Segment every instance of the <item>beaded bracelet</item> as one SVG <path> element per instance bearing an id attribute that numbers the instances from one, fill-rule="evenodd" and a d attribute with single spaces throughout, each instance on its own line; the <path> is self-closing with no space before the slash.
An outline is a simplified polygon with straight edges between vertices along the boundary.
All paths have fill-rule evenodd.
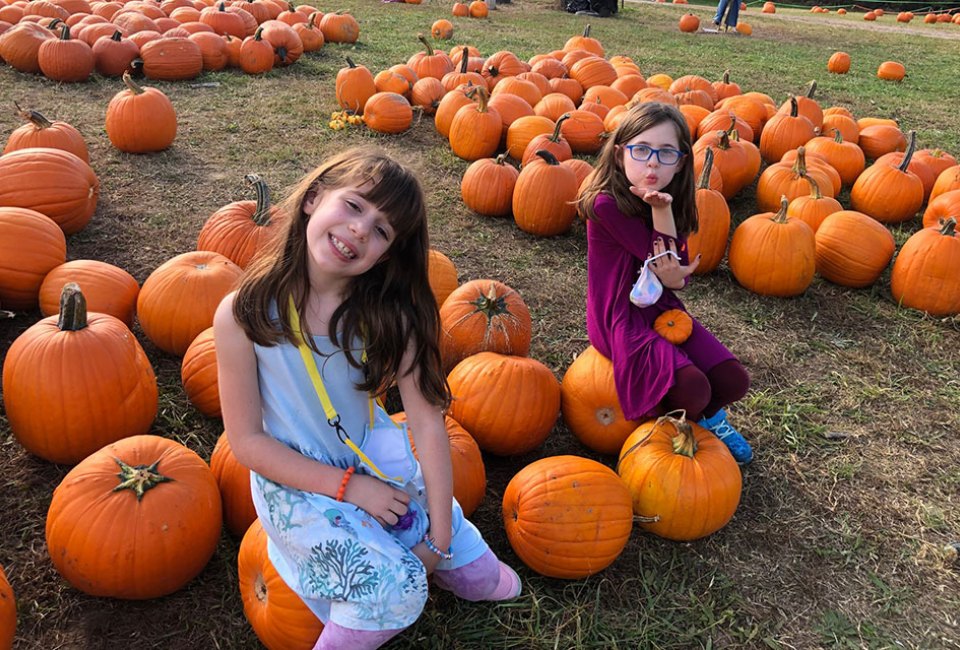
<path id="1" fill-rule="evenodd" d="M 345 472 L 335 498 L 339 502 L 343 501 L 347 485 L 355 471 L 355 467 L 349 466 Z"/>
<path id="2" fill-rule="evenodd" d="M 453 554 L 450 552 L 443 552 L 435 545 L 434 541 L 430 535 L 426 533 L 423 538 L 424 543 L 430 551 L 439 556 L 443 560 L 449 561 L 453 559 Z"/>

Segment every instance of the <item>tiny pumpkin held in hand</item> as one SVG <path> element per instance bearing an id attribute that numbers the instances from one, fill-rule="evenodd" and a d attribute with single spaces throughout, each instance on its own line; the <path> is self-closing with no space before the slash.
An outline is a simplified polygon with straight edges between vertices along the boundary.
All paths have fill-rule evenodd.
<path id="1" fill-rule="evenodd" d="M 689 338 L 692 332 L 693 324 L 692 318 L 685 311 L 678 309 L 671 309 L 660 314 L 656 319 L 654 323 L 654 329 L 658 334 L 669 342 L 675 345 L 681 345 Z"/>

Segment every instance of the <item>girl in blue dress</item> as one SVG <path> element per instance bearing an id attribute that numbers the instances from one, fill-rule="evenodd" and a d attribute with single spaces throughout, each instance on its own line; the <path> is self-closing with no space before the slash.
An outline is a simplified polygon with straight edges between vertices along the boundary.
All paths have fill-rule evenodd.
<path id="1" fill-rule="evenodd" d="M 279 574 L 325 624 L 315 648 L 375 649 L 416 621 L 426 601 L 428 573 L 437 585 L 469 600 L 507 600 L 520 595 L 518 574 L 497 559 L 453 498 L 449 445 L 442 412 L 450 398 L 437 347 L 438 312 L 427 278 L 428 237 L 423 193 L 409 169 L 373 150 L 355 149 L 337 155 L 305 177 L 281 209 L 286 221 L 282 236 L 250 266 L 238 290 L 222 301 L 214 320 L 224 425 L 237 461 L 250 468 L 254 503 L 268 538 L 268 553 Z M 397 383 L 420 462 L 413 460 L 405 434 L 372 398 Z"/>

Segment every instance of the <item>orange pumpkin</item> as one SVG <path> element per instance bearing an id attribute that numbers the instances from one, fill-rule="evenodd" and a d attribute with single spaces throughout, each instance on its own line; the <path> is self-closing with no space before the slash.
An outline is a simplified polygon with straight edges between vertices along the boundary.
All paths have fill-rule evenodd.
<path id="1" fill-rule="evenodd" d="M 943 193 L 957 189 L 960 189 L 960 165 L 955 165 L 946 169 L 939 174 L 934 184 L 934 186 L 930 194 L 930 200 L 933 200 Z"/>
<path id="2" fill-rule="evenodd" d="M 480 214 L 490 216 L 508 216 L 512 208 L 512 199 L 519 172 L 516 168 L 506 162 L 506 154 L 502 154 L 495 158 L 486 158 L 475 161 L 467 169 L 461 181 L 461 195 L 464 202 L 470 209 Z"/>
<path id="3" fill-rule="evenodd" d="M 850 192 L 850 201 L 854 210 L 863 212 L 883 223 L 899 223 L 912 219 L 920 209 L 924 198 L 923 183 L 917 175 L 908 169 L 916 143 L 915 131 L 911 131 L 909 145 L 902 161 L 899 166 L 878 162 L 870 166 L 857 178 Z"/>
<path id="4" fill-rule="evenodd" d="M 469 103 L 461 107 L 455 115 L 450 125 L 449 140 L 453 153 L 464 160 L 473 161 L 493 155 L 499 146 L 503 129 L 503 122 L 498 112 L 488 106 L 489 94 L 485 88 L 479 87 L 473 91 L 476 97 L 476 103 Z"/>
<path id="5" fill-rule="evenodd" d="M 482 0 L 474 0 L 468 5 L 470 16 L 474 18 L 487 18 L 489 11 L 488 5 Z"/>
<path id="6" fill-rule="evenodd" d="M 525 564 L 542 575 L 556 578 L 581 579 L 603 570 L 617 559 L 629 540 L 633 522 L 630 493 L 612 470 L 596 461 L 570 455 L 543 458 L 523 468 L 509 481 L 503 496 L 503 522 L 511 546 Z"/>
<path id="7" fill-rule="evenodd" d="M 246 531 L 241 542 L 238 557 L 238 579 L 244 614 L 259 639 L 268 650 L 310 650 L 314 646 L 324 626 L 296 593 L 290 589 L 279 575 L 268 557 L 267 536 L 259 520 L 255 520 Z"/>
<path id="8" fill-rule="evenodd" d="M 800 115 L 797 97 L 791 96 L 789 110 L 785 112 L 778 112 L 765 123 L 760 138 L 760 152 L 763 159 L 770 164 L 779 161 L 787 151 L 803 145 L 816 135 L 814 124 L 807 117 Z"/>
<path id="9" fill-rule="evenodd" d="M 960 233 L 956 232 L 957 219 L 952 217 L 936 227 L 924 228 L 916 232 L 905 242 L 896 259 L 891 275 L 891 292 L 895 301 L 904 306 L 923 311 L 935 316 L 948 316 L 960 313 L 960 276 L 956 272 L 960 259 Z"/>
<path id="10" fill-rule="evenodd" d="M 106 444 L 125 437 L 147 433 L 157 413 L 158 391 L 154 372 L 143 350 L 126 325 L 111 315 L 87 312 L 85 301 L 78 285 L 70 283 L 63 288 L 59 315 L 45 318 L 24 331 L 11 345 L 3 366 L 4 401 L 10 428 L 19 442 L 31 453 L 55 463 L 76 463 Z"/>
<path id="11" fill-rule="evenodd" d="M 934 227 L 939 225 L 941 220 L 945 220 L 951 217 L 960 217 L 960 189 L 950 191 L 939 195 L 928 204 L 924 212 L 922 220 L 924 228 Z"/>
<path id="12" fill-rule="evenodd" d="M 700 26 L 700 20 L 695 14 L 688 13 L 681 16 L 679 20 L 679 28 L 681 32 L 690 33 L 698 31 Z"/>
<path id="13" fill-rule="evenodd" d="M 128 436 L 91 454 L 68 473 L 54 491 L 46 519 L 46 540 L 51 559 L 58 572 L 74 587 L 90 595 L 137 600 L 161 597 L 179 590 L 202 570 L 214 553 L 220 536 L 222 521 L 220 497 L 216 482 L 207 464 L 195 453 L 176 441 L 153 435 Z"/>
<path id="14" fill-rule="evenodd" d="M 258 252 L 268 244 L 278 222 L 279 209 L 271 205 L 269 189 L 261 177 L 255 174 L 249 174 L 243 178 L 248 185 L 252 186 L 256 194 L 256 200 L 248 200 L 232 202 L 215 211 L 204 224 L 199 234 L 196 249 L 200 251 L 210 251 L 220 253 L 238 265 L 241 269 L 245 269 Z"/>
<path id="15" fill-rule="evenodd" d="M 3 150 L 4 154 L 17 150 L 34 147 L 40 147 L 60 149 L 71 152 L 85 162 L 89 163 L 89 156 L 87 147 L 81 134 L 69 123 L 57 120 L 52 122 L 37 111 L 25 111 L 15 102 L 19 115 L 28 122 L 12 131 Z"/>
<path id="16" fill-rule="evenodd" d="M 632 494 L 633 512 L 640 517 L 640 526 L 649 532 L 674 541 L 690 541 L 710 535 L 726 525 L 734 515 L 740 500 L 742 481 L 740 470 L 727 448 L 713 433 L 681 417 L 677 419 L 669 416 L 647 421 L 635 430 L 626 441 L 620 454 L 617 471 Z"/>
<path id="17" fill-rule="evenodd" d="M 444 303 L 447 298 L 458 286 L 458 279 L 457 270 L 452 260 L 441 252 L 430 248 L 428 258 L 428 273 L 431 290 L 435 298 L 438 308 Z"/>
<path id="18" fill-rule="evenodd" d="M 846 74 L 849 70 L 851 63 L 850 55 L 845 52 L 839 51 L 832 54 L 828 60 L 827 65 L 827 70 L 832 73 L 837 74 Z"/>
<path id="19" fill-rule="evenodd" d="M 834 198 L 823 195 L 816 180 L 811 175 L 804 175 L 803 179 L 809 184 L 810 190 L 809 195 L 802 195 L 792 199 L 788 205 L 787 214 L 787 219 L 797 219 L 806 223 L 816 233 L 824 219 L 828 216 L 843 209 L 842 205 Z"/>
<path id="20" fill-rule="evenodd" d="M 63 232 L 52 219 L 33 210 L 13 207 L 0 207 L 0 303 L 7 309 L 20 311 L 34 308 L 38 302 L 38 294 L 46 275 L 53 269 L 63 264 L 66 258 L 66 242 Z"/>
<path id="21" fill-rule="evenodd" d="M 393 134 L 400 133 L 408 129 L 412 123 L 413 115 L 412 107 L 404 96 L 393 92 L 378 92 L 371 96 L 365 104 L 363 111 L 363 120 L 368 127 L 378 132 Z"/>
<path id="22" fill-rule="evenodd" d="M 619 401 L 614 382 L 612 362 L 600 354 L 592 345 L 583 351 L 567 369 L 561 383 L 561 414 L 565 423 L 583 445 L 599 453 L 613 454 L 618 452 L 628 435 L 635 429 L 639 422 L 625 419 Z"/>
<path id="23" fill-rule="evenodd" d="M 527 307 L 518 293 L 510 287 L 495 280 L 480 279 L 467 282 L 450 293 L 440 309 L 440 348 L 445 367 L 450 368 L 469 356 L 485 350 L 504 354 L 524 356 L 528 354 L 531 337 L 531 318 Z"/>
<path id="24" fill-rule="evenodd" d="M 821 223 L 815 235 L 815 256 L 817 273 L 826 279 L 840 285 L 853 288 L 861 288 L 873 285 L 889 264 L 895 250 L 895 241 L 888 228 L 861 212 L 841 210 L 826 217 Z"/>
<path id="25" fill-rule="evenodd" d="M 886 61 L 881 63 L 877 71 L 877 77 L 882 80 L 899 81 L 903 80 L 906 74 L 905 68 L 903 64 L 895 61 Z"/>
<path id="26" fill-rule="evenodd" d="M 822 156 L 830 166 L 834 167 L 839 175 L 842 185 L 850 187 L 865 168 L 865 157 L 861 148 L 853 143 L 845 141 L 840 129 L 834 129 L 834 137 L 817 136 L 804 145 L 805 151 L 809 154 L 814 154 Z M 824 119 L 826 125 L 829 117 Z"/>
<path id="27" fill-rule="evenodd" d="M 447 377 L 453 399 L 449 414 L 473 436 L 483 451 L 502 456 L 518 455 L 534 450 L 543 444 L 555 424 L 560 408 L 560 386 L 552 372 L 540 362 L 524 357 L 504 355 L 493 352 L 481 352 L 468 357 L 456 365 Z"/>
<path id="28" fill-rule="evenodd" d="M 367 101 L 377 92 L 373 74 L 364 66 L 355 64 L 350 57 L 346 57 L 347 67 L 340 69 L 337 74 L 335 85 L 335 93 L 337 101 L 341 108 L 351 111 L 357 114 L 362 114 Z"/>
<path id="29" fill-rule="evenodd" d="M 562 124 L 569 116 L 569 114 L 563 114 L 557 120 L 553 133 L 549 135 L 545 134 L 541 134 L 534 137 L 528 144 L 524 152 L 522 159 L 522 164 L 526 165 L 534 160 L 538 157 L 536 151 L 541 150 L 550 152 L 558 161 L 562 162 L 573 157 L 571 146 L 562 136 Z"/>
<path id="30" fill-rule="evenodd" d="M 566 52 L 577 50 L 584 50 L 601 57 L 605 57 L 605 51 L 599 40 L 590 36 L 591 30 L 591 25 L 587 23 L 581 35 L 570 37 L 566 42 L 562 50 Z"/>
<path id="31" fill-rule="evenodd" d="M 431 28 L 431 34 L 434 39 L 441 40 L 447 40 L 452 39 L 454 31 L 454 27 L 452 23 L 445 19 L 439 19 L 434 22 Z"/>
<path id="32" fill-rule="evenodd" d="M 0 648 L 11 648 L 12 646 L 17 624 L 16 603 L 14 593 L 7 578 L 2 566 L 0 566 Z"/>
<path id="33" fill-rule="evenodd" d="M 881 123 L 863 125 L 863 120 L 857 121 L 861 126 L 858 142 L 867 159 L 875 160 L 885 154 L 896 151 L 905 151 L 907 146 L 907 138 L 897 125 Z"/>
<path id="34" fill-rule="evenodd" d="M 145 335 L 160 349 L 170 354 L 182 356 L 198 334 L 213 324 L 213 316 L 222 298 L 234 288 L 243 272 L 238 266 L 222 255 L 207 251 L 195 251 L 175 256 L 153 271 L 143 284 L 137 302 L 137 311 L 141 327 Z M 184 296 L 189 296 L 191 300 L 183 300 Z"/>
<path id="35" fill-rule="evenodd" d="M 567 231 L 576 215 L 576 207 L 575 203 L 578 192 L 576 177 L 573 171 L 560 165 L 558 160 L 549 152 L 539 149 L 536 153 L 538 158 L 525 165 L 519 174 L 513 194 L 512 209 L 515 221 L 521 230 L 539 236 L 553 236 Z"/>
<path id="36" fill-rule="evenodd" d="M 250 482 L 250 470 L 238 462 L 233 454 L 226 432 L 222 432 L 218 439 L 210 459 L 210 467 L 219 488 L 224 521 L 228 529 L 233 535 L 242 538 L 251 525 L 258 517 L 253 503 Z"/>
<path id="37" fill-rule="evenodd" d="M 108 105 L 106 115 L 106 130 L 111 143 L 115 148 L 128 153 L 148 153 L 162 151 L 171 146 L 176 136 L 177 128 L 177 118 L 175 110 L 171 102 L 163 92 L 155 88 L 142 87 L 135 83 L 128 73 L 124 73 L 123 78 L 126 89 L 119 92 L 113 97 Z"/>
<path id="38" fill-rule="evenodd" d="M 184 355 L 181 365 L 181 378 L 185 393 L 192 404 L 207 417 L 221 417 L 221 412 L 218 388 L 218 376 L 215 344 L 212 326 L 201 332 L 191 343 Z"/>
<path id="39" fill-rule="evenodd" d="M 658 334 L 669 342 L 675 345 L 680 345 L 686 341 L 692 333 L 693 325 L 692 318 L 684 311 L 680 309 L 671 309 L 660 314 L 654 321 L 654 329 Z"/>
<path id="40" fill-rule="evenodd" d="M 709 273 L 718 267 L 726 251 L 731 221 L 730 211 L 726 200 L 720 191 L 711 189 L 709 185 L 713 162 L 713 149 L 708 147 L 705 153 L 705 159 L 697 185 L 695 197 L 698 219 L 698 230 L 688 236 L 687 242 L 690 259 L 694 259 L 699 253 L 702 257 L 694 273 L 698 275 Z"/>
<path id="41" fill-rule="evenodd" d="M 142 46 L 140 50 L 140 57 L 143 61 L 143 72 L 148 79 L 169 81 L 186 80 L 195 78 L 202 72 L 203 66 L 202 54 L 199 46 L 188 38 L 180 37 L 161 37 Z"/>
<path id="42" fill-rule="evenodd" d="M 338 11 L 324 14 L 320 23 L 320 27 L 324 37 L 325 42 L 338 43 L 355 43 L 359 36 L 360 30 L 359 23 L 351 14 Z"/>
<path id="43" fill-rule="evenodd" d="M 39 294 L 40 309 L 45 317 L 58 314 L 61 291 L 66 283 L 73 282 L 77 283 L 83 292 L 87 303 L 88 310 L 112 315 L 122 321 L 132 330 L 139 285 L 135 278 L 123 269 L 104 262 L 93 260 L 75 260 L 58 265 L 48 273 L 41 284 Z"/>

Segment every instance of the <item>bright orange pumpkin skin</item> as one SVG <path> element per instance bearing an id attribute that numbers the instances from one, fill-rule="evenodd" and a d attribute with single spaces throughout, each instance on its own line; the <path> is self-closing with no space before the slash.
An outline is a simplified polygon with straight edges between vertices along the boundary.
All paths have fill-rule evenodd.
<path id="1" fill-rule="evenodd" d="M 887 228 L 867 215 L 859 212 L 842 210 L 827 216 L 821 223 L 815 234 L 817 272 L 827 280 L 846 287 L 859 288 L 871 286 L 888 266 L 896 247 L 894 237 Z"/>
<path id="2" fill-rule="evenodd" d="M 17 618 L 15 597 L 6 575 L 2 567 L 0 567 L 0 648 L 11 648 L 16 628 Z"/>
<path id="3" fill-rule="evenodd" d="M 216 549 L 222 526 L 221 504 L 216 482 L 207 464 L 195 453 L 176 441 L 153 435 L 129 437 L 104 447 L 89 456 L 69 472 L 55 490 L 46 519 L 46 542 L 54 567 L 74 587 L 90 595 L 137 600 L 155 598 L 175 592 L 184 586 L 204 568 Z M 169 479 L 145 490 L 140 499 L 134 489 L 116 489 L 122 480 L 118 475 L 118 460 L 135 469 L 156 465 L 153 471 Z"/>
<path id="4" fill-rule="evenodd" d="M 518 292 L 507 285 L 495 280 L 479 279 L 465 283 L 450 294 L 440 309 L 440 350 L 445 366 L 450 368 L 469 356 L 485 350 L 510 355 L 526 356 L 529 351 L 532 323 L 529 311 Z"/>
<path id="5" fill-rule="evenodd" d="M 560 410 L 560 385 L 550 370 L 540 362 L 524 357 L 511 356 L 488 352 L 480 352 L 464 359 L 447 375 L 453 399 L 449 414 L 473 435 L 482 450 L 502 456 L 522 454 L 537 448 L 546 440 L 554 425 Z"/>
<path id="6" fill-rule="evenodd" d="M 161 90 L 150 87 L 140 87 L 126 74 L 123 79 L 127 87 L 116 94 L 111 100 L 107 108 L 105 126 L 110 141 L 118 150 L 129 153 L 150 153 L 164 150 L 171 146 L 176 137 L 177 127 L 177 116 L 171 101 Z"/>
<path id="7" fill-rule="evenodd" d="M 227 257 L 244 270 L 255 255 L 266 246 L 280 221 L 280 210 L 270 203 L 269 190 L 261 178 L 255 175 L 248 175 L 247 180 L 257 192 L 257 199 L 231 202 L 218 209 L 207 219 L 198 236 L 197 249 L 217 252 Z"/>
<path id="8" fill-rule="evenodd" d="M 609 454 L 618 453 L 629 434 L 639 425 L 639 421 L 625 420 L 614 383 L 612 362 L 600 354 L 593 346 L 589 346 L 568 368 L 561 383 L 561 414 L 566 425 L 585 446 L 600 453 Z"/>
<path id="9" fill-rule="evenodd" d="M 16 150 L 34 147 L 42 147 L 62 149 L 71 152 L 85 162 L 89 163 L 89 155 L 87 146 L 82 136 L 77 129 L 68 123 L 56 120 L 52 121 L 48 120 L 42 115 L 34 111 L 24 111 L 20 113 L 28 122 L 14 130 L 9 136 L 3 153 L 9 153 Z"/>
<path id="10" fill-rule="evenodd" d="M 218 388 L 218 375 L 215 345 L 212 326 L 202 331 L 191 343 L 184 355 L 181 366 L 181 376 L 182 384 L 189 400 L 202 413 L 208 417 L 221 417 L 221 412 Z"/>
<path id="11" fill-rule="evenodd" d="M 270 650 L 310 650 L 316 642 L 323 628 L 322 624 L 296 593 L 291 590 L 277 573 L 268 556 L 267 547 L 267 537 L 259 521 L 255 520 L 243 537 L 238 556 L 238 575 L 240 592 L 245 616 L 259 639 Z"/>
<path id="12" fill-rule="evenodd" d="M 655 331 L 662 337 L 674 345 L 679 345 L 685 342 L 692 333 L 693 322 L 691 317 L 684 311 L 680 309 L 671 309 L 662 313 L 655 319 L 654 326 Z"/>
<path id="13" fill-rule="evenodd" d="M 956 220 L 952 218 L 943 226 L 923 229 L 913 234 L 902 247 L 895 261 L 891 275 L 891 292 L 895 301 L 904 306 L 923 311 L 935 316 L 946 316 L 960 313 L 960 276 L 956 271 L 960 262 L 960 235 L 956 231 Z"/>
<path id="14" fill-rule="evenodd" d="M 218 439 L 210 459 L 210 467 L 219 487 L 224 521 L 229 531 L 236 537 L 243 538 L 250 526 L 258 517 L 254 506 L 250 484 L 250 470 L 238 462 L 232 451 L 226 432 L 223 432 Z"/>
<path id="15" fill-rule="evenodd" d="M 502 513 L 508 539 L 513 549 L 527 566 L 545 576 L 568 579 L 580 579 L 599 572 L 614 562 L 628 542 L 632 530 L 633 516 L 630 493 L 623 483 L 611 469 L 593 460 L 569 455 L 544 458 L 525 467 L 512 478 L 504 491 Z"/>
<path id="16" fill-rule="evenodd" d="M 86 299 L 88 311 L 110 314 L 124 322 L 128 327 L 132 328 L 135 315 L 137 298 L 140 288 L 135 278 L 123 269 L 98 260 L 73 260 L 56 267 L 47 274 L 40 287 L 39 295 L 40 309 L 44 316 L 50 316 L 58 313 L 60 296 L 63 286 L 69 282 L 75 282 L 80 285 Z"/>
<path id="17" fill-rule="evenodd" d="M 459 285 L 457 269 L 452 260 L 441 252 L 430 248 L 428 260 L 428 274 L 431 290 L 434 295 L 438 308 L 442 306 L 447 298 Z"/>
<path id="18" fill-rule="evenodd" d="M 692 456 L 676 453 L 673 440 L 679 432 L 673 418 L 650 419 L 636 429 L 625 442 L 618 462 L 618 472 L 632 494 L 633 513 L 656 521 L 640 521 L 642 528 L 659 536 L 676 541 L 690 541 L 712 534 L 728 523 L 736 511 L 741 496 L 742 480 L 739 468 L 725 445 L 711 432 L 694 423 L 686 422 L 695 441 Z"/>
<path id="19" fill-rule="evenodd" d="M 157 415 L 158 392 L 155 374 L 142 348 L 126 325 L 112 316 L 95 312 L 87 314 L 85 326 L 75 329 L 74 321 L 64 311 L 63 330 L 57 316 L 50 316 L 34 324 L 15 340 L 8 351 L 3 368 L 4 401 L 11 430 L 19 442 L 30 452 L 52 462 L 66 464 L 76 463 L 107 444 L 125 437 L 146 433 Z"/>
<path id="20" fill-rule="evenodd" d="M 505 155 L 494 158 L 488 158 L 475 161 L 468 167 L 461 181 L 461 195 L 464 202 L 470 209 L 480 214 L 490 216 L 508 216 L 512 208 L 512 199 L 519 173 L 516 168 L 505 162 Z"/>
<path id="21" fill-rule="evenodd" d="M 39 292 L 45 277 L 51 270 L 64 263 L 66 256 L 66 242 L 63 232 L 52 219 L 34 210 L 14 207 L 0 207 L 0 303 L 4 308 L 12 310 L 29 310 L 37 305 Z"/>

